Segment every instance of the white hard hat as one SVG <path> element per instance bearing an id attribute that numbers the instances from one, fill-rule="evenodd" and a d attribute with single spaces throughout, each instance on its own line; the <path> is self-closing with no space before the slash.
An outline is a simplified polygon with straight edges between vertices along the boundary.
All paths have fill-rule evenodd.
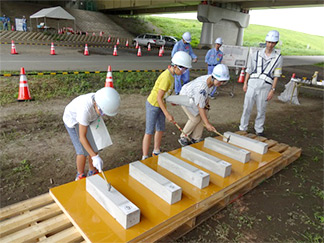
<path id="1" fill-rule="evenodd" d="M 115 116 L 118 112 L 118 111 L 120 104 L 120 97 L 118 93 L 114 88 L 108 87 L 104 87 L 96 92 L 95 95 L 95 101 L 96 103 L 103 112 L 105 114 L 109 116 Z"/>
<path id="2" fill-rule="evenodd" d="M 182 36 L 183 40 L 187 42 L 188 43 L 192 42 L 191 41 L 191 36 L 190 32 L 185 32 Z"/>
<path id="3" fill-rule="evenodd" d="M 218 80 L 219 81 L 228 81 L 230 78 L 229 74 L 229 70 L 227 66 L 223 64 L 219 64 L 215 66 L 212 73 L 212 76 Z"/>
<path id="4" fill-rule="evenodd" d="M 215 44 L 219 44 L 222 45 L 223 43 L 222 39 L 223 38 L 219 37 L 215 40 Z"/>
<path id="5" fill-rule="evenodd" d="M 279 32 L 275 30 L 271 30 L 273 31 L 269 31 L 265 39 L 265 41 L 274 42 L 278 42 L 279 40 Z"/>
<path id="6" fill-rule="evenodd" d="M 172 64 L 175 65 L 184 67 L 189 68 L 191 68 L 192 67 L 191 62 L 192 64 L 192 59 L 190 55 L 187 53 L 183 51 L 179 51 L 175 53 L 171 60 Z"/>

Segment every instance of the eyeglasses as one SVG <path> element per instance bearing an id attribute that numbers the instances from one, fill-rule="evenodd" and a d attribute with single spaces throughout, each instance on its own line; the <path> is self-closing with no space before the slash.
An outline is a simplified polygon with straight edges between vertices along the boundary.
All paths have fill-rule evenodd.
<path id="1" fill-rule="evenodd" d="M 182 72 L 183 70 L 183 72 L 187 70 L 187 68 L 182 66 L 177 66 L 180 71 Z"/>

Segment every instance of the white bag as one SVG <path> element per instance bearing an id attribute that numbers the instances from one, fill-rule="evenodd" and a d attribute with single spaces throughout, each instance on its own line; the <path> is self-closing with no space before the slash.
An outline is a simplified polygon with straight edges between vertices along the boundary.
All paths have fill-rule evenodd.
<path id="1" fill-rule="evenodd" d="M 102 150 L 102 149 L 112 145 L 112 141 L 109 133 L 102 117 L 99 117 L 99 118 L 91 123 L 88 130 L 90 130 L 92 135 L 92 139 L 94 140 L 94 144 L 95 144 L 98 150 Z M 88 139 L 88 135 L 87 133 L 87 137 Z"/>
<path id="2" fill-rule="evenodd" d="M 297 84 L 291 80 L 285 85 L 285 89 L 277 98 L 283 102 L 290 102 L 293 104 L 300 105 L 299 101 L 298 100 L 298 95 Z"/>

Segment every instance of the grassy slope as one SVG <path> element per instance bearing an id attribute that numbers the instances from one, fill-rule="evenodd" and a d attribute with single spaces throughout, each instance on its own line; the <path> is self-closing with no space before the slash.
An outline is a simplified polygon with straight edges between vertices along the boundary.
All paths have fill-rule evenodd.
<path id="1" fill-rule="evenodd" d="M 272 27 L 268 26 L 254 25 L 250 24 L 248 28 L 245 29 L 244 36 L 244 46 L 258 46 L 259 42 L 264 42 L 264 39 L 268 31 L 275 29 L 280 32 L 280 37 L 281 41 L 278 45 L 281 49 L 283 55 L 324 55 L 324 37 L 313 35 L 307 34 L 300 32 Z M 181 35 L 186 31 L 190 31 L 192 35 L 192 46 L 197 46 L 199 42 L 202 24 L 202 23 L 197 20 L 183 20 L 168 18 L 161 17 L 145 16 L 145 20 L 149 22 L 158 27 L 162 32 L 161 34 L 169 35 L 174 36 L 179 39 L 181 39 Z"/>

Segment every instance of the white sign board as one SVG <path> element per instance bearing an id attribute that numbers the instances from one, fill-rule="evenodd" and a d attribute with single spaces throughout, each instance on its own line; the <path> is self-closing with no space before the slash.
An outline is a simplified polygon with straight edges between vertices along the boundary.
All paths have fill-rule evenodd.
<path id="1" fill-rule="evenodd" d="M 230 67 L 246 67 L 247 65 L 248 56 L 249 52 L 249 48 L 247 47 L 238 46 L 222 45 L 220 49 L 224 54 L 223 58 L 222 63 Z"/>

